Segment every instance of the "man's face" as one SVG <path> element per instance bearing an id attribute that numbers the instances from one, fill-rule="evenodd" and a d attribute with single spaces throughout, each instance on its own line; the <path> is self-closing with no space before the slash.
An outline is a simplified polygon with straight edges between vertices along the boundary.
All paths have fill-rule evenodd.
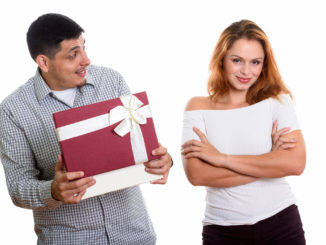
<path id="1" fill-rule="evenodd" d="M 57 53 L 53 59 L 47 59 L 47 72 L 42 72 L 43 77 L 48 85 L 53 90 L 63 90 L 76 87 L 81 86 L 85 84 L 86 69 L 90 63 L 90 61 L 85 51 L 85 41 L 82 35 L 78 36 L 80 38 L 65 40 L 60 43 L 62 49 Z"/>

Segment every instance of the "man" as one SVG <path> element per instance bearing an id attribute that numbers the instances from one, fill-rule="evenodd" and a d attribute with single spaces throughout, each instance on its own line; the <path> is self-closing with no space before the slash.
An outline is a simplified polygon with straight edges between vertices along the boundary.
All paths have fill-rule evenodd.
<path id="1" fill-rule="evenodd" d="M 155 244 L 156 237 L 143 200 L 139 187 L 132 187 L 80 201 L 88 188 L 96 183 L 92 177 L 83 178 L 83 172 L 66 172 L 63 163 L 52 117 L 53 113 L 59 111 L 122 96 L 131 93 L 121 75 L 114 70 L 102 67 L 92 66 L 85 50 L 85 41 L 82 35 L 84 31 L 77 23 L 65 16 L 57 14 L 47 14 L 41 16 L 31 24 L 27 34 L 27 43 L 31 55 L 38 65 L 36 75 L 30 79 L 2 102 L 0 109 L 0 142 L 1 160 L 3 164 L 10 195 L 15 205 L 33 210 L 35 226 L 35 231 L 38 237 L 38 244 L 142 244 Z M 153 155 L 161 155 L 160 160 L 145 163 L 147 172 L 158 174 L 163 174 L 163 178 L 153 183 L 165 184 L 172 161 L 165 148 L 161 146 L 153 151 Z"/>

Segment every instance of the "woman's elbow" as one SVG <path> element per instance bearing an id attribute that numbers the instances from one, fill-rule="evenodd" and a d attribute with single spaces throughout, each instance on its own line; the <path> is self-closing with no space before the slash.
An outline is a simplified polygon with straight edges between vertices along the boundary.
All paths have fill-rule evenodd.
<path id="1" fill-rule="evenodd" d="M 199 186 L 203 185 L 201 183 L 201 181 L 197 174 L 194 173 L 190 170 L 186 170 L 185 168 L 185 172 L 188 180 L 191 184 L 191 185 L 195 186 Z"/>
<path id="2" fill-rule="evenodd" d="M 199 175 L 200 171 L 198 168 L 197 159 L 188 159 L 182 158 L 183 165 L 185 174 L 188 180 L 193 186 L 197 186 L 201 185 L 200 177 Z"/>
<path id="3" fill-rule="evenodd" d="M 298 158 L 294 164 L 294 166 L 292 170 L 293 172 L 292 174 L 296 176 L 299 176 L 304 172 L 306 164 L 306 159 L 305 157 L 300 159 L 299 160 Z"/>
<path id="4" fill-rule="evenodd" d="M 295 171 L 294 175 L 299 176 L 302 174 L 305 169 L 306 163 L 306 150 L 304 144 L 304 143 L 300 145 L 302 146 L 297 149 L 299 149 L 296 153 L 296 157 L 294 159 L 294 163 L 296 167 L 295 166 Z"/>
<path id="5" fill-rule="evenodd" d="M 305 163 L 303 163 L 301 164 L 295 168 L 294 175 L 299 176 L 304 172 L 305 167 Z"/>

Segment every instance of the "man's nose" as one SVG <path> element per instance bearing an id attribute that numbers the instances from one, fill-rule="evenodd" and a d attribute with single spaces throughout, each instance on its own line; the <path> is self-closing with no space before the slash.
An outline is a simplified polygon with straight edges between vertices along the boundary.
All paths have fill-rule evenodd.
<path id="1" fill-rule="evenodd" d="M 90 63 L 90 59 L 88 57 L 87 53 L 84 51 L 83 50 L 81 64 L 83 66 L 88 66 Z"/>

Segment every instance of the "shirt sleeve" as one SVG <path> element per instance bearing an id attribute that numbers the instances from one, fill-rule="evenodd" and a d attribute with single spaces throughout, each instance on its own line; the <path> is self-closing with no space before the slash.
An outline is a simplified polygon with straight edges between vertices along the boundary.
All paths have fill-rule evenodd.
<path id="1" fill-rule="evenodd" d="M 278 130 L 279 130 L 286 127 L 291 127 L 291 131 L 298 130 L 300 129 L 300 127 L 296 114 L 293 102 L 290 97 L 290 96 L 285 94 L 280 96 L 280 101 L 276 100 L 272 100 L 272 108 L 273 120 L 277 120 L 278 122 Z"/>
<path id="2" fill-rule="evenodd" d="M 3 165 L 8 189 L 11 198 L 14 204 L 20 207 L 30 209 L 55 209 L 62 203 L 52 198 L 51 189 L 51 185 L 52 181 L 42 181 L 37 178 L 40 173 L 36 166 L 36 162 L 28 141 L 23 130 L 8 111 L 1 107 L 0 112 L 0 153 L 1 161 Z"/>
<path id="3" fill-rule="evenodd" d="M 122 76 L 122 75 L 119 74 L 118 89 L 119 97 L 122 96 L 131 94 L 130 90 L 127 84 Z"/>
<path id="4" fill-rule="evenodd" d="M 185 111 L 184 114 L 183 121 L 182 140 L 182 144 L 187 141 L 193 139 L 200 140 L 196 133 L 193 131 L 193 127 L 195 127 L 199 129 L 201 131 L 207 136 L 206 133 L 206 129 L 203 118 L 202 113 L 202 111 L 196 110 L 194 111 Z"/>

